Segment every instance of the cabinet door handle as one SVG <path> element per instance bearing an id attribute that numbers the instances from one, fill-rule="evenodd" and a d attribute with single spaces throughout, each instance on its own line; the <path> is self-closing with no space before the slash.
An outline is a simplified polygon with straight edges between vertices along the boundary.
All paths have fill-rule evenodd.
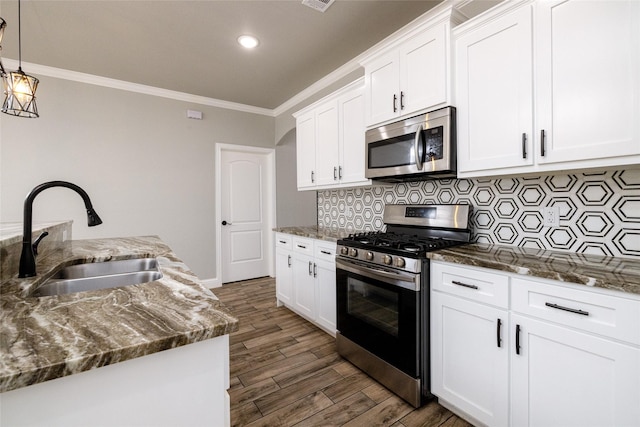
<path id="1" fill-rule="evenodd" d="M 393 112 L 397 112 L 397 96 L 395 93 L 393 96 Z"/>
<path id="2" fill-rule="evenodd" d="M 566 311 L 577 314 L 587 316 L 589 316 L 589 312 L 578 309 L 577 309 L 561 306 L 557 304 L 547 302 L 546 301 L 545 306 L 556 309 Z"/>
<path id="3" fill-rule="evenodd" d="M 400 93 L 400 109 L 403 110 L 404 110 L 404 93 L 402 90 Z"/>
<path id="4" fill-rule="evenodd" d="M 545 132 L 543 128 L 541 131 L 540 141 L 541 149 L 541 156 L 544 157 L 545 155 Z"/>
<path id="5" fill-rule="evenodd" d="M 291 265 L 291 255 L 288 255 L 288 266 L 290 269 Z"/>
<path id="6" fill-rule="evenodd" d="M 332 255 L 332 253 L 327 251 L 322 250 L 320 251 L 322 254 L 331 255 Z"/>
<path id="7" fill-rule="evenodd" d="M 500 318 L 498 318 L 497 321 L 496 335 L 497 343 L 497 347 L 500 348 L 501 346 L 501 330 L 502 322 Z"/>
<path id="8" fill-rule="evenodd" d="M 472 285 L 457 281 L 452 281 L 453 284 L 464 287 L 477 290 L 478 288 L 479 290 L 478 286 L 474 285 Z"/>
<path id="9" fill-rule="evenodd" d="M 308 273 L 311 276 L 313 274 L 313 270 L 312 265 L 313 264 L 310 260 L 308 263 L 309 268 Z"/>
<path id="10" fill-rule="evenodd" d="M 520 333 L 521 327 L 517 323 L 516 328 L 515 337 L 516 341 L 515 345 L 516 349 L 516 354 L 519 355 L 520 353 Z"/>
<path id="11" fill-rule="evenodd" d="M 313 277 L 317 277 L 317 264 L 315 263 L 313 263 Z"/>
<path id="12" fill-rule="evenodd" d="M 527 138 L 526 133 L 523 133 L 522 136 L 522 153 L 523 159 L 526 159 L 527 157 L 527 153 L 526 146 Z"/>
<path id="13" fill-rule="evenodd" d="M 333 170 L 334 180 L 337 180 L 338 179 L 337 172 L 337 167 L 334 167 Z"/>
<path id="14" fill-rule="evenodd" d="M 339 166 L 338 169 L 339 173 L 338 174 L 339 179 L 342 179 L 343 174 L 342 171 L 342 166 Z"/>
<path id="15" fill-rule="evenodd" d="M 315 182 L 315 178 L 314 171 L 311 171 L 311 182 L 313 183 Z"/>

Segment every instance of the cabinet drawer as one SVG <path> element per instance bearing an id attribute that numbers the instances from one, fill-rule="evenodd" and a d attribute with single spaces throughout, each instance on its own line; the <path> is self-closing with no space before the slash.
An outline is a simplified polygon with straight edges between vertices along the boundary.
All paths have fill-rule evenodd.
<path id="1" fill-rule="evenodd" d="M 471 267 L 464 267 L 453 264 L 435 262 L 431 262 L 431 289 L 459 296 L 483 303 L 503 308 L 508 308 L 509 300 L 509 277 L 506 275 L 498 274 L 486 269 Z"/>
<path id="2" fill-rule="evenodd" d="M 293 250 L 298 253 L 303 253 L 308 255 L 313 256 L 314 250 L 314 240 L 312 239 L 297 237 L 293 237 Z"/>
<path id="3" fill-rule="evenodd" d="M 640 301 L 611 296 L 600 293 L 533 280 L 513 278 L 511 300 L 512 310 L 545 320 L 638 345 L 640 341 Z"/>
<path id="4" fill-rule="evenodd" d="M 326 241 L 316 240 L 315 245 L 315 258 L 320 261 L 322 260 L 331 262 L 335 261 L 336 250 L 337 246 L 336 243 Z"/>
<path id="5" fill-rule="evenodd" d="M 290 250 L 292 249 L 292 235 L 280 233 L 276 233 L 275 237 L 276 239 L 275 244 L 276 248 L 278 248 Z"/>

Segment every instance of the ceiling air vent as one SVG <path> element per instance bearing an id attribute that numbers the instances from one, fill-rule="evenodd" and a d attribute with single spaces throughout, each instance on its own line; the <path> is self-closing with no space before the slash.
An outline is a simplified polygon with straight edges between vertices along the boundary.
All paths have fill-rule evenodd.
<path id="1" fill-rule="evenodd" d="M 302 4 L 309 7 L 321 12 L 325 12 L 329 7 L 335 0 L 302 0 Z"/>

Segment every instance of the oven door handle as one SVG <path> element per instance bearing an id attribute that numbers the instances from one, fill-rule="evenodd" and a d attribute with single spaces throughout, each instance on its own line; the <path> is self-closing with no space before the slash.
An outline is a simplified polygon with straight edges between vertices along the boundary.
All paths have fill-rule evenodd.
<path id="1" fill-rule="evenodd" d="M 420 274 L 412 273 L 408 273 L 400 271 L 392 271 L 375 268 L 364 264 L 337 258 L 336 261 L 336 268 L 352 273 L 367 277 L 414 291 L 420 291 Z"/>
<path id="2" fill-rule="evenodd" d="M 420 142 L 423 128 L 423 124 L 418 124 L 415 133 L 414 143 L 415 161 L 416 166 L 418 170 L 423 170 L 422 154 L 419 149 L 420 147 Z M 424 152 L 424 148 L 422 151 Z"/>

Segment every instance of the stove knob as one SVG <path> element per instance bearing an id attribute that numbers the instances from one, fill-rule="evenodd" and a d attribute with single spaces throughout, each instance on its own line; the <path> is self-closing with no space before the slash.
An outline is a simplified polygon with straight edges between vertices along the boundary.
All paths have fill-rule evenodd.
<path id="1" fill-rule="evenodd" d="M 395 263 L 396 266 L 400 268 L 406 267 L 405 266 L 406 264 L 404 258 L 398 257 L 400 258 L 396 258 Z"/>
<path id="2" fill-rule="evenodd" d="M 348 248 L 343 246 L 343 247 L 340 248 L 340 251 L 341 255 L 346 255 L 344 256 L 348 255 L 349 250 L 348 249 Z"/>
<path id="3" fill-rule="evenodd" d="M 374 259 L 374 255 L 373 252 L 369 251 L 368 251 L 366 255 L 366 259 L 369 261 L 371 261 Z"/>
<path id="4" fill-rule="evenodd" d="M 391 256 L 387 255 L 384 255 L 382 259 L 383 263 L 389 265 L 391 265 L 393 260 Z"/>
<path id="5" fill-rule="evenodd" d="M 355 257 L 359 254 L 358 253 L 357 249 L 354 248 L 350 248 L 349 251 L 349 255 L 353 257 Z"/>

